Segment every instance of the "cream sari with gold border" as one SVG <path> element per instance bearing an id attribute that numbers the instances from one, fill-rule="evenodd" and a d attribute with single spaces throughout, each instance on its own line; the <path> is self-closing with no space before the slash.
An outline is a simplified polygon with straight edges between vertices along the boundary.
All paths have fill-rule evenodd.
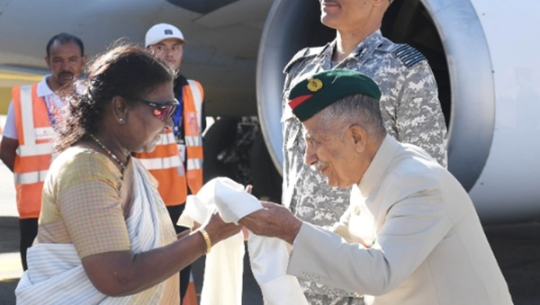
<path id="1" fill-rule="evenodd" d="M 151 288 L 133 295 L 122 297 L 109 297 L 99 292 L 90 281 L 85 272 L 80 259 L 73 244 L 62 244 L 40 243 L 29 248 L 27 255 L 29 268 L 23 275 L 15 291 L 18 304 L 125 304 L 179 304 L 179 281 L 178 274 Z M 131 213 L 126 222 L 133 252 L 138 253 L 164 246 L 176 240 L 176 235 L 166 208 L 149 174 L 139 161 L 133 158 L 136 194 Z M 174 293 L 169 292 L 174 288 Z"/>

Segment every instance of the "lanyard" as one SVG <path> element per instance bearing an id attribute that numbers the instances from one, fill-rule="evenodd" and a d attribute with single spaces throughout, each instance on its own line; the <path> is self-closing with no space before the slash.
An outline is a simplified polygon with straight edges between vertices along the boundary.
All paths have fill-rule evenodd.
<path id="1" fill-rule="evenodd" d="M 180 128 L 182 124 L 183 114 L 183 92 L 184 88 L 182 86 L 182 90 L 180 96 L 176 99 L 180 102 L 173 117 L 173 124 L 174 122 L 173 131 L 174 135 L 178 138 L 180 134 Z"/>
<path id="2" fill-rule="evenodd" d="M 46 106 L 49 119 L 50 122 L 53 128 L 56 126 L 55 114 L 56 112 L 56 106 L 54 105 L 54 101 L 50 101 L 55 97 L 51 97 L 49 94 L 48 96 L 44 96 L 44 99 Z"/>

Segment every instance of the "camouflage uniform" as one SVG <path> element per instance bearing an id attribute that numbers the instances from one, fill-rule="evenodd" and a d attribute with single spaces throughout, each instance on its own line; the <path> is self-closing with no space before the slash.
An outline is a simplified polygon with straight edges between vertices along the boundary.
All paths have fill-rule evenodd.
<path id="1" fill-rule="evenodd" d="M 330 226 L 338 221 L 349 205 L 350 190 L 327 187 L 325 176 L 312 170 L 304 164 L 305 142 L 302 135 L 301 124 L 293 115 L 287 101 L 289 90 L 299 81 L 318 72 L 335 68 L 356 70 L 369 76 L 379 85 L 382 93 L 380 104 L 383 120 L 388 133 L 401 142 L 414 144 L 424 149 L 442 165 L 446 167 L 446 147 L 445 143 L 446 127 L 438 96 L 436 81 L 425 57 L 415 49 L 405 44 L 396 44 L 383 37 L 379 31 L 375 31 L 360 43 L 348 57 L 333 66 L 331 60 L 336 41 L 332 42 L 323 47 L 303 49 L 297 53 L 285 68 L 286 78 L 283 96 L 284 167 L 283 204 L 288 207 L 301 219 L 320 226 Z M 300 281 L 310 304 L 364 304 L 357 294 L 329 288 L 313 282 Z"/>

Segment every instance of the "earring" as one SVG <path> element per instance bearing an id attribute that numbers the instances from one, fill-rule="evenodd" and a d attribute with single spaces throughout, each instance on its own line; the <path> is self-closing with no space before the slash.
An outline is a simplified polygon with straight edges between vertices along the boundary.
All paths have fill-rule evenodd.
<path id="1" fill-rule="evenodd" d="M 122 123 L 123 123 L 124 119 L 123 118 L 119 118 L 119 122 Z"/>

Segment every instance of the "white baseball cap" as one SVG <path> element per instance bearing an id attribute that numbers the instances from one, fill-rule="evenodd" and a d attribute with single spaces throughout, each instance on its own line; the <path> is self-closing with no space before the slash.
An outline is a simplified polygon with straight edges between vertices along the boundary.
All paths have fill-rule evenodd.
<path id="1" fill-rule="evenodd" d="M 163 40 L 171 38 L 175 38 L 185 42 L 184 36 L 180 30 L 176 27 L 169 24 L 161 23 L 153 26 L 147 31 L 145 38 L 145 47 L 156 44 Z"/>

